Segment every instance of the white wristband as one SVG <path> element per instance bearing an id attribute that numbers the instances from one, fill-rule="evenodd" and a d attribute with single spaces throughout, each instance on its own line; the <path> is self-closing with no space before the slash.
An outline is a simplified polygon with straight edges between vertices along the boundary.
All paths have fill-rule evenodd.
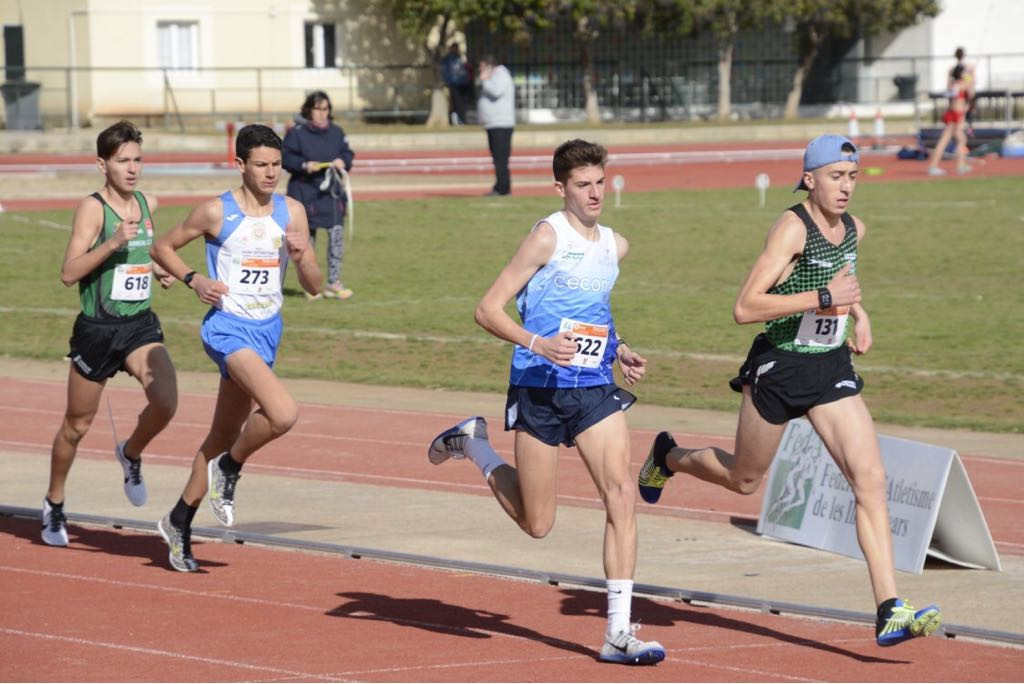
<path id="1" fill-rule="evenodd" d="M 532 348 L 534 343 L 538 336 L 538 334 L 533 334 L 533 335 L 528 346 L 528 350 L 531 352 L 533 351 Z"/>

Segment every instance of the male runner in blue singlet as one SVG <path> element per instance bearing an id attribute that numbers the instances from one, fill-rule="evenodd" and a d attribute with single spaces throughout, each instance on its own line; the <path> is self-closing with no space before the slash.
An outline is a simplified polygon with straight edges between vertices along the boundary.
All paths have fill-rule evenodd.
<path id="1" fill-rule="evenodd" d="M 630 611 L 637 542 L 635 495 L 631 484 L 629 436 L 624 411 L 636 398 L 615 385 L 612 366 L 617 358 L 626 382 L 631 385 L 643 378 L 647 363 L 619 338 L 610 311 L 610 294 L 629 246 L 625 238 L 597 222 L 603 206 L 607 152 L 601 145 L 573 139 L 559 146 L 553 157 L 554 187 L 563 199 L 563 209 L 537 222 L 476 308 L 476 321 L 490 333 L 514 345 L 506 409 L 505 430 L 515 430 L 515 468 L 505 463 L 488 442 L 485 419 L 475 416 L 439 434 L 427 452 L 432 463 L 468 457 L 477 465 L 504 511 L 529 535 L 541 539 L 554 525 L 556 506 L 556 470 L 558 445 L 576 446 L 597 487 L 606 508 L 604 560 L 608 594 L 608 623 L 600 660 L 632 664 L 657 664 L 666 654 L 658 642 L 642 642 L 635 637 Z M 515 296 L 522 325 L 505 313 L 504 306 Z"/>

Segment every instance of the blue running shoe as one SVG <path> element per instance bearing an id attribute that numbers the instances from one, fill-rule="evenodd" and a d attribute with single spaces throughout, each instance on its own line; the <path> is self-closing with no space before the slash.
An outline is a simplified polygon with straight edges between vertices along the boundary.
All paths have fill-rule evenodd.
<path id="1" fill-rule="evenodd" d="M 876 623 L 876 642 L 880 647 L 892 646 L 913 638 L 923 636 L 931 636 L 942 624 L 941 609 L 935 605 L 930 605 L 920 610 L 916 610 L 913 606 L 901 599 L 895 599 L 890 607 L 878 619 Z"/>
<path id="2" fill-rule="evenodd" d="M 638 626 L 634 624 L 629 631 L 620 631 L 613 637 L 607 637 L 602 647 L 599 658 L 602 662 L 608 662 L 633 665 L 653 665 L 664 660 L 666 653 L 664 648 L 658 641 L 643 642 L 636 638 L 634 634 Z"/>
<path id="3" fill-rule="evenodd" d="M 639 492 L 644 501 L 650 504 L 657 503 L 661 495 L 664 486 L 673 473 L 667 468 L 666 457 L 670 450 L 678 445 L 668 432 L 663 431 L 657 435 L 651 447 L 647 459 L 639 472 L 638 483 Z"/>

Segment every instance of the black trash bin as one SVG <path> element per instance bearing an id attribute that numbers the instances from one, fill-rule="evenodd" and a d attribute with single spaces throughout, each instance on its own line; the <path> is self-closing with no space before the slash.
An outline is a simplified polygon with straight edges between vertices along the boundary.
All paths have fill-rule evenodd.
<path id="1" fill-rule="evenodd" d="M 39 109 L 39 94 L 40 84 L 36 82 L 22 81 L 8 81 L 0 85 L 0 92 L 4 100 L 6 128 L 10 130 L 38 130 L 42 129 L 41 115 Z"/>
<path id="2" fill-rule="evenodd" d="M 908 75 L 899 75 L 893 78 L 893 82 L 897 89 L 897 100 L 913 100 L 915 96 L 918 77 L 915 73 Z"/>

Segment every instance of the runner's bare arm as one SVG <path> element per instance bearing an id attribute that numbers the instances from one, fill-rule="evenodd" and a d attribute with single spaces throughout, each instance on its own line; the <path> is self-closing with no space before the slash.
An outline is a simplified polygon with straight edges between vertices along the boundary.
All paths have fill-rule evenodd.
<path id="1" fill-rule="evenodd" d="M 290 259 L 295 263 L 299 282 L 305 291 L 312 295 L 316 295 L 320 290 L 322 282 L 322 274 L 316 259 L 315 251 L 310 248 L 308 220 L 303 205 L 292 198 L 287 198 L 290 219 L 285 238 Z"/>
<path id="2" fill-rule="evenodd" d="M 629 345 L 620 341 L 616 354 L 624 380 L 630 385 L 634 385 L 644 377 L 646 370 L 647 360 L 632 350 Z M 617 248 L 619 263 L 627 256 L 629 248 L 629 241 L 619 233 L 614 234 Z"/>
<path id="3" fill-rule="evenodd" d="M 741 289 L 734 306 L 734 320 L 740 324 L 766 321 L 804 311 L 817 309 L 819 305 L 818 292 L 814 290 L 788 295 L 768 294 L 768 290 L 782 280 L 790 266 L 803 251 L 806 237 L 806 229 L 798 217 L 787 211 L 778 219 L 769 232 L 765 246 L 748 275 Z M 850 305 L 860 301 L 860 290 L 857 278 L 850 273 L 851 265 L 846 263 L 827 285 L 831 293 L 833 305 L 838 306 Z"/>
<path id="4" fill-rule="evenodd" d="M 851 306 L 850 313 L 855 321 L 854 329 L 852 338 L 847 341 L 851 351 L 857 354 L 867 354 L 873 343 L 873 339 L 870 320 L 866 311 L 860 303 Z"/>
<path id="5" fill-rule="evenodd" d="M 158 280 L 164 289 L 170 288 L 177 280 L 158 264 L 153 262 L 153 274 Z M 149 208 L 154 230 L 156 230 L 156 223 L 154 213 L 158 206 L 158 198 L 148 193 L 142 193 Z"/>
<path id="6" fill-rule="evenodd" d="M 506 341 L 525 347 L 559 365 L 568 366 L 577 350 L 570 332 L 561 332 L 550 338 L 544 338 L 524 328 L 513 320 L 505 311 L 505 306 L 528 282 L 533 275 L 551 259 L 556 243 L 555 231 L 547 222 L 542 222 L 526 236 L 515 254 L 479 302 L 475 311 L 475 321 L 493 335 Z"/>
<path id="7" fill-rule="evenodd" d="M 66 250 L 60 274 L 61 282 L 68 287 L 76 283 L 100 266 L 103 262 L 138 234 L 138 221 L 124 220 L 111 239 L 91 249 L 102 230 L 104 217 L 103 205 L 93 197 L 86 197 L 79 203 L 74 216 L 71 235 Z"/>
<path id="8" fill-rule="evenodd" d="M 194 290 L 201 301 L 214 305 L 229 290 L 225 284 L 209 278 L 184 262 L 177 251 L 193 240 L 202 236 L 215 237 L 219 231 L 223 216 L 222 203 L 219 198 L 213 198 L 202 203 L 193 209 L 183 222 L 155 240 L 149 252 L 153 261 L 178 280 L 182 280 L 189 272 L 196 271 L 189 287 Z"/>

